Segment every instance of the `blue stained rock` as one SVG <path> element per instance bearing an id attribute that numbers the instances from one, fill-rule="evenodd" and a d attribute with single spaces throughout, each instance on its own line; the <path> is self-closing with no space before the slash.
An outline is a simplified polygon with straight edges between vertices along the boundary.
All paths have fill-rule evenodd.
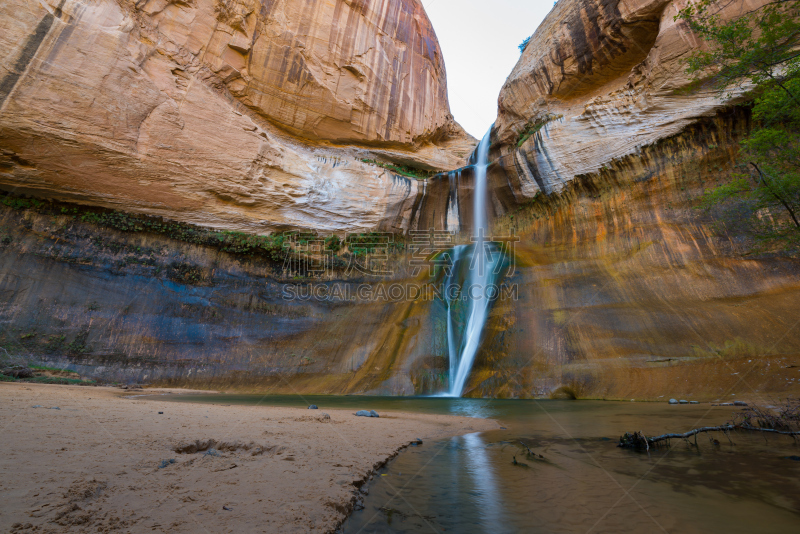
<path id="1" fill-rule="evenodd" d="M 171 464 L 177 463 L 175 459 L 170 459 L 168 460 L 162 460 L 158 468 L 161 469 L 165 468 Z"/>

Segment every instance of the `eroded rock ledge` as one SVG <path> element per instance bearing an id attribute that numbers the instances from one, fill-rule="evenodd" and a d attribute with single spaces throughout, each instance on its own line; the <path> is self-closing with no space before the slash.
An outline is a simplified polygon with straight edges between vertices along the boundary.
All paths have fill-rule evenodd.
<path id="1" fill-rule="evenodd" d="M 0 6 L 4 29 L 0 42 L 0 60 L 6 72 L 0 83 L 0 187 L 58 199 L 163 216 L 207 226 L 260 233 L 289 228 L 340 231 L 373 229 L 406 230 L 413 224 L 412 215 L 423 194 L 422 185 L 361 161 L 376 157 L 433 170 L 457 167 L 475 142 L 454 122 L 448 108 L 444 64 L 435 34 L 418 0 L 382 0 L 373 2 L 272 0 L 104 0 L 88 3 L 75 0 L 9 0 Z"/>
<path id="2" fill-rule="evenodd" d="M 726 105 L 720 94 L 710 90 L 684 91 L 691 81 L 681 60 L 705 44 L 675 15 L 688 4 L 686 0 L 560 0 L 533 36 L 500 94 L 492 158 L 506 176 L 515 202 L 523 203 L 540 193 L 549 194 L 560 192 L 574 177 L 596 173 L 617 159 L 640 152 L 642 148 L 677 134 L 703 117 L 710 117 Z M 719 15 L 725 20 L 764 4 L 764 0 L 720 3 Z"/>

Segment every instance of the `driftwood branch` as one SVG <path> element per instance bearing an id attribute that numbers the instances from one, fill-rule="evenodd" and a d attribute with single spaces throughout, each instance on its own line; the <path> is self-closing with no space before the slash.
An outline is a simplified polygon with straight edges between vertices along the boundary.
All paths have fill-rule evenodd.
<path id="1" fill-rule="evenodd" d="M 545 457 L 532 451 L 525 443 L 520 440 L 514 440 L 527 450 L 527 455 L 535 459 L 538 458 L 538 459 L 542 459 Z M 514 461 L 516 462 L 516 458 Z"/>
<path id="2" fill-rule="evenodd" d="M 659 443 L 673 439 L 687 439 L 700 433 L 715 432 L 722 432 L 727 434 L 732 431 L 746 431 L 770 433 L 789 436 L 793 437 L 800 436 L 800 431 L 785 431 L 774 429 L 755 427 L 750 425 L 740 424 L 728 424 L 714 427 L 705 427 L 694 429 L 685 433 L 671 433 L 653 437 L 646 437 L 642 432 L 627 433 L 620 438 L 619 447 L 648 450 L 652 447 L 656 448 Z"/>

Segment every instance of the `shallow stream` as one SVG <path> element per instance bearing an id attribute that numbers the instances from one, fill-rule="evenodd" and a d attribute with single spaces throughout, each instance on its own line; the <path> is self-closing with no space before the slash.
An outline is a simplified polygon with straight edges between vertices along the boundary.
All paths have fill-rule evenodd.
<path id="1" fill-rule="evenodd" d="M 447 414 L 494 418 L 506 429 L 457 437 L 406 449 L 368 484 L 364 510 L 355 512 L 344 525 L 344 534 L 437 532 L 482 533 L 524 532 L 528 533 L 587 532 L 775 533 L 800 532 L 800 449 L 791 438 L 733 434 L 730 441 L 720 434 L 716 446 L 707 435 L 699 435 L 697 443 L 674 440 L 671 448 L 644 453 L 621 450 L 616 445 L 620 434 L 641 429 L 648 435 L 686 431 L 694 427 L 721 424 L 730 419 L 734 408 L 660 403 L 436 398 L 337 397 L 331 396 L 185 395 L 173 397 L 177 401 L 304 407 L 313 403 L 321 408 L 366 409 Z M 527 457 L 519 439 L 544 459 Z"/>

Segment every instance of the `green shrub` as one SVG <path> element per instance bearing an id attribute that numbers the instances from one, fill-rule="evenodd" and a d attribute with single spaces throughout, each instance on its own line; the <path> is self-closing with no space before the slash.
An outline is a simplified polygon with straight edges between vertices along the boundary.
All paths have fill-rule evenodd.
<path id="1" fill-rule="evenodd" d="M 338 252 L 342 247 L 342 243 L 340 239 L 337 235 L 333 235 L 326 238 L 324 242 L 325 242 L 325 249 L 334 252 Z"/>
<path id="2" fill-rule="evenodd" d="M 529 122 L 523 129 L 518 136 L 517 145 L 518 148 L 522 146 L 529 138 L 538 132 L 548 123 L 558 119 L 563 118 L 563 115 L 555 115 L 549 114 L 543 119 L 537 120 Z"/>
<path id="3" fill-rule="evenodd" d="M 440 171 L 433 171 L 411 166 L 391 163 L 381 162 L 371 159 L 362 159 L 362 163 L 372 164 L 391 171 L 403 176 L 420 180 L 424 180 L 430 178 Z"/>
<path id="4" fill-rule="evenodd" d="M 89 330 L 84 330 L 76 336 L 76 337 L 67 347 L 67 351 L 72 355 L 80 355 L 88 352 L 88 347 L 86 343 L 89 335 Z"/>

